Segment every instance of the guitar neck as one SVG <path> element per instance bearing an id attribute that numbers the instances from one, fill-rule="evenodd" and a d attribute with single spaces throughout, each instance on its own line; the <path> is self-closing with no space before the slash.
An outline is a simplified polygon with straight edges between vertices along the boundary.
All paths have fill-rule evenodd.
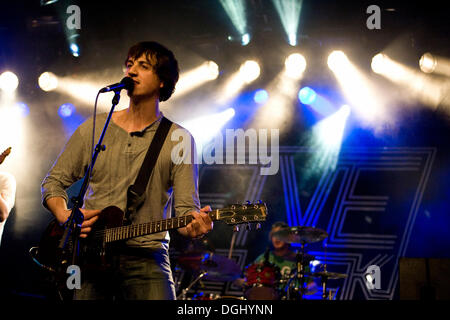
<path id="1" fill-rule="evenodd" d="M 102 236 L 103 236 L 106 243 L 117 241 L 124 240 L 147 235 L 166 231 L 181 228 L 187 226 L 193 219 L 192 214 L 183 216 L 166 219 L 139 224 L 135 224 L 113 228 L 103 230 Z M 218 221 L 220 213 L 220 209 L 209 211 L 208 214 L 212 221 Z"/>

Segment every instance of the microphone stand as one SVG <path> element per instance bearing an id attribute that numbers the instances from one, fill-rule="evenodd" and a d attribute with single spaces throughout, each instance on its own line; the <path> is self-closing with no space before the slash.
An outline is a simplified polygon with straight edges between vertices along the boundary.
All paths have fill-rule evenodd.
<path id="1" fill-rule="evenodd" d="M 72 235 L 72 250 L 71 265 L 76 265 L 79 255 L 79 236 L 81 232 L 81 226 L 84 220 L 84 216 L 79 209 L 83 206 L 83 200 L 88 186 L 90 175 L 100 151 L 104 151 L 106 148 L 102 143 L 113 112 L 115 107 L 119 103 L 120 97 L 120 89 L 114 90 L 115 95 L 112 100 L 112 106 L 100 137 L 92 156 L 91 162 L 84 176 L 82 185 L 79 192 L 78 196 L 74 197 L 71 199 L 74 205 L 68 219 L 65 223 L 65 231 L 59 243 L 58 248 L 61 255 L 64 252 L 70 235 Z M 67 263 L 64 259 L 59 267 L 60 269 L 63 263 Z M 72 297 L 73 299 L 73 292 Z"/>

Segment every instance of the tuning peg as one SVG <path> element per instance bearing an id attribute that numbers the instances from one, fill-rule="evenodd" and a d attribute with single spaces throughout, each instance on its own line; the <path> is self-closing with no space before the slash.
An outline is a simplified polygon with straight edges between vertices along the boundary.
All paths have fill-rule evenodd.
<path id="1" fill-rule="evenodd" d="M 237 225 L 236 224 L 233 228 L 233 232 L 239 232 L 239 226 Z"/>
<path id="2" fill-rule="evenodd" d="M 248 205 L 252 204 L 251 203 L 251 201 L 247 200 L 246 203 Z"/>
<path id="3" fill-rule="evenodd" d="M 251 230 L 251 226 L 248 222 L 246 225 L 246 230 L 249 231 Z"/>
<path id="4" fill-rule="evenodd" d="M 260 230 L 261 228 L 261 223 L 257 223 L 256 226 L 256 230 Z"/>
<path id="5" fill-rule="evenodd" d="M 262 200 L 258 200 L 257 203 L 258 204 L 263 204 Z"/>

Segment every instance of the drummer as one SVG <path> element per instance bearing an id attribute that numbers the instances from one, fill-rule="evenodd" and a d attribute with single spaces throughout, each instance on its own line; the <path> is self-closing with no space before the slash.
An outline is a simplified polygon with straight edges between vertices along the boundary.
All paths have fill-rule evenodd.
<path id="1" fill-rule="evenodd" d="M 284 222 L 275 222 L 272 226 L 269 235 L 269 239 L 271 242 L 272 248 L 264 253 L 261 254 L 256 258 L 255 263 L 260 263 L 267 262 L 272 264 L 279 268 L 281 277 L 280 285 L 280 289 L 282 289 L 286 286 L 286 282 L 290 276 L 294 274 L 296 269 L 296 252 L 292 250 L 291 244 L 280 240 L 273 234 L 276 232 L 289 227 L 289 225 Z M 316 292 L 317 288 L 316 284 L 312 278 L 305 278 L 306 288 L 306 294 Z M 305 273 L 309 273 L 310 271 L 308 266 L 305 267 Z"/>

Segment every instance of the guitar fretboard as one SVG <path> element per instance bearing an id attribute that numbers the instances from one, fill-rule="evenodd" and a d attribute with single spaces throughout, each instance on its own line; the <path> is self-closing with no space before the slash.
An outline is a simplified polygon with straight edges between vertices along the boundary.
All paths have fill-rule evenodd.
<path id="1" fill-rule="evenodd" d="M 188 225 L 193 219 L 192 214 L 183 216 L 150 222 L 139 224 L 135 224 L 113 228 L 107 229 L 99 232 L 98 236 L 103 236 L 106 243 L 128 239 L 155 233 L 167 231 L 172 229 L 176 229 L 184 227 Z M 217 221 L 219 214 L 220 209 L 218 209 L 207 213 L 213 221 Z"/>

